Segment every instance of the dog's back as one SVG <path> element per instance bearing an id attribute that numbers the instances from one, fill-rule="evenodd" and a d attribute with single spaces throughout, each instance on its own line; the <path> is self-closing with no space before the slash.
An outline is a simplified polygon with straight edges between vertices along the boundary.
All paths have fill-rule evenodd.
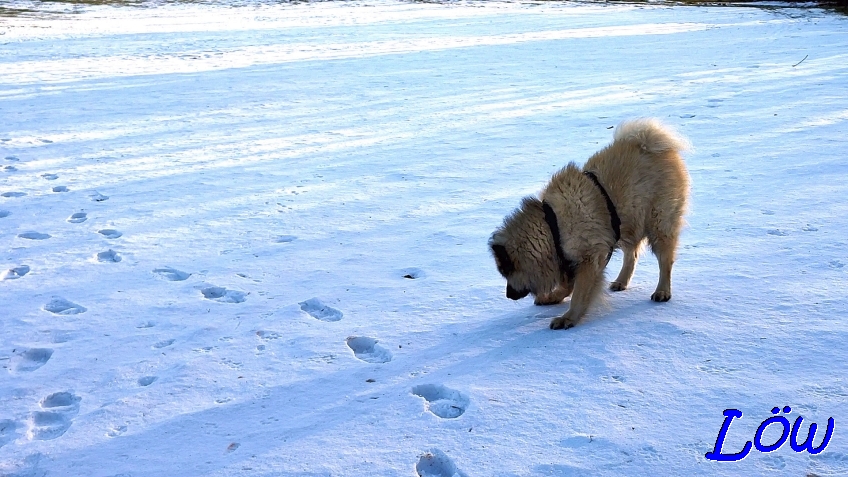
<path id="1" fill-rule="evenodd" d="M 689 177 L 680 153 L 690 147 L 688 141 L 673 130 L 652 118 L 643 118 L 623 122 L 617 127 L 611 144 L 591 157 L 584 166 L 584 170 L 593 171 L 601 178 L 617 208 L 622 221 L 621 239 L 634 247 L 647 235 L 657 232 L 675 236 L 683 222 L 679 219 L 685 213 L 689 188 Z M 672 223 L 675 230 L 656 230 L 660 228 L 667 229 Z"/>

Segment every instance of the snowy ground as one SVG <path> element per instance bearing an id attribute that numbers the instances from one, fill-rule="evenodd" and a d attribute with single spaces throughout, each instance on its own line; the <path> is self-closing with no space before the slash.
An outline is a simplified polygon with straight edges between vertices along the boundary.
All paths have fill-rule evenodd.
<path id="1" fill-rule="evenodd" d="M 172 5 L 153 8 L 87 7 L 74 14 L 0 18 L 0 293 L 0 476 L 443 476 L 845 475 L 848 471 L 848 325 L 845 321 L 848 229 L 848 19 L 817 10 L 479 3 L 449 5 L 378 2 L 225 7 Z M 552 172 L 571 160 L 581 162 L 609 141 L 619 120 L 642 115 L 659 117 L 688 136 L 696 148 L 686 156 L 693 182 L 692 207 L 675 270 L 674 299 L 663 305 L 649 302 L 658 272 L 652 255 L 641 260 L 632 285 L 569 331 L 550 331 L 548 320 L 568 308 L 509 301 L 486 246 L 488 235 L 525 195 L 539 190 Z M 738 452 L 776 405 L 819 424 L 818 444 L 829 416 L 837 426 L 826 452 L 813 456 L 788 447 L 728 463 L 707 460 L 728 407 L 743 411 L 728 433 L 724 452 Z M 771 427 L 762 442 L 775 442 L 781 433 Z"/>

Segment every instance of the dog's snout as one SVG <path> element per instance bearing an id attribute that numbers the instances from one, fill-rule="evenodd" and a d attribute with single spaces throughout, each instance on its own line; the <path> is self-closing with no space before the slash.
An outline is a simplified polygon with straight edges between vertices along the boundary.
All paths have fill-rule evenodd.
<path id="1" fill-rule="evenodd" d="M 529 294 L 529 290 L 518 291 L 508 284 L 507 285 L 506 292 L 506 296 L 510 299 L 514 300 L 518 300 L 524 298 Z"/>

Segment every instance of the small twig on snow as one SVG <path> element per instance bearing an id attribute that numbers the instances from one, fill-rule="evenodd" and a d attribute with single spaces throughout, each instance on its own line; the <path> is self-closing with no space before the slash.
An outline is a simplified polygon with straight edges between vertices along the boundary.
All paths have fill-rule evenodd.
<path id="1" fill-rule="evenodd" d="M 805 60 L 806 60 L 809 55 L 806 55 L 802 60 L 794 65 L 793 66 L 793 67 L 797 67 L 799 65 Z"/>

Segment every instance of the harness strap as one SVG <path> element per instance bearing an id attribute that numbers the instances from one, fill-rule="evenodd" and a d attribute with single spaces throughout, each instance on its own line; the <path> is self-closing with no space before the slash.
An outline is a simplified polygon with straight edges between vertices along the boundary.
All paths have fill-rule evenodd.
<path id="1" fill-rule="evenodd" d="M 614 204 L 609 195 L 598 179 L 595 173 L 589 171 L 585 171 L 584 174 L 590 178 L 598 188 L 602 194 L 606 202 L 606 205 L 611 218 L 611 224 L 614 232 L 615 242 L 617 243 L 621 237 L 620 227 L 621 221 Z"/>
<path id="2" fill-rule="evenodd" d="M 547 202 L 543 202 L 543 208 L 545 216 L 545 220 L 549 227 L 553 237 L 560 273 L 567 276 L 569 280 L 574 280 L 577 264 L 573 261 L 567 258 L 562 247 L 560 234 L 556 214 Z"/>

